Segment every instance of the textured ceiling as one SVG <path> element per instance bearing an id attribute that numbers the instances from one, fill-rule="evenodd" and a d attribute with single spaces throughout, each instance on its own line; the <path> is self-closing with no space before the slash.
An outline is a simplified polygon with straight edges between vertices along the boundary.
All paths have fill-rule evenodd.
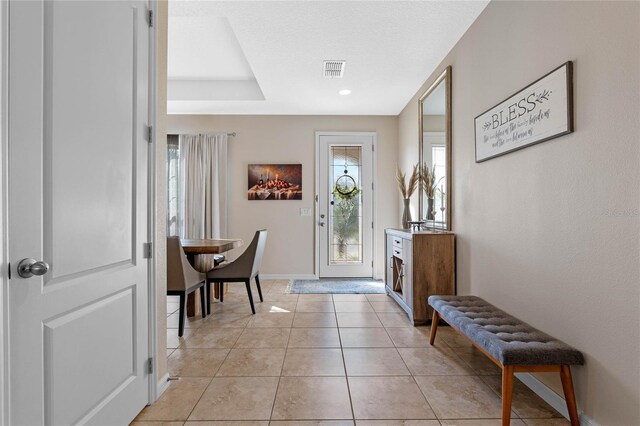
<path id="1" fill-rule="evenodd" d="M 280 114 L 397 115 L 485 7 L 488 1 L 171 1 L 169 5 L 169 42 L 168 61 L 169 93 L 168 112 L 175 114 Z M 329 59 L 347 60 L 343 79 L 325 79 L 322 74 L 322 62 Z M 338 91 L 345 88 L 353 92 L 348 96 L 339 96 Z"/>

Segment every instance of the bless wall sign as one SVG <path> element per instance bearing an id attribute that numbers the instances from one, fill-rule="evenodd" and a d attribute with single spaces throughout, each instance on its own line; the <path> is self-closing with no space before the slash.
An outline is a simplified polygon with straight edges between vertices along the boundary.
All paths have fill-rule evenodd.
<path id="1" fill-rule="evenodd" d="M 475 118 L 475 136 L 476 162 L 480 162 L 538 143 L 573 132 L 572 77 L 572 62 L 569 61 L 562 65 L 507 99 Z"/>

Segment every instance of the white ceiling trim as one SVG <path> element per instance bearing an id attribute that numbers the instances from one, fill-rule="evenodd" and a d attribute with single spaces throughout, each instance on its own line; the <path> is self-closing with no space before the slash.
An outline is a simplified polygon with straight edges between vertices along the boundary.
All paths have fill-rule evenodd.
<path id="1" fill-rule="evenodd" d="M 233 100 L 246 101 L 265 100 L 264 96 L 256 80 L 255 79 L 247 80 L 175 80 L 173 79 L 168 81 L 167 94 L 168 101 L 226 101 Z"/>
<path id="2" fill-rule="evenodd" d="M 171 1 L 169 5 L 169 80 L 181 82 L 169 89 L 168 112 L 172 114 L 272 114 L 397 115 L 487 5 L 487 1 L 192 1 Z M 323 60 L 342 59 L 348 62 L 342 79 L 324 79 L 323 74 Z M 249 93 L 233 87 L 254 80 L 263 100 L 248 99 Z M 215 94 L 214 90 L 223 90 L 216 82 L 230 86 L 224 94 Z M 341 96 L 337 93 L 342 89 L 351 89 L 351 96 Z M 235 101 L 227 100 L 235 93 L 240 95 Z"/>

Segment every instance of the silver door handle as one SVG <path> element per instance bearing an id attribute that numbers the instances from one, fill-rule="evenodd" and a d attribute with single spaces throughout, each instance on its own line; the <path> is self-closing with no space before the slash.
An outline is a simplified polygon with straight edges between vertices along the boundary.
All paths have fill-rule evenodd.
<path id="1" fill-rule="evenodd" d="M 18 265 L 18 275 L 23 278 L 29 278 L 33 276 L 41 276 L 49 271 L 49 266 L 46 262 L 42 261 L 37 261 L 31 258 L 24 258 Z"/>
<path id="2" fill-rule="evenodd" d="M 325 222 L 319 222 L 319 224 L 322 228 L 323 227 L 325 226 Z"/>

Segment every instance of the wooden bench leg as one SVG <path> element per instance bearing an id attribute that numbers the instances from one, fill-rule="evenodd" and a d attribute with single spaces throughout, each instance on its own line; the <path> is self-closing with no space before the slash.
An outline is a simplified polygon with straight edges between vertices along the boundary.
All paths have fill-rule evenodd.
<path id="1" fill-rule="evenodd" d="M 438 312 L 434 309 L 433 312 L 431 327 L 430 336 L 430 345 L 434 345 L 439 319 L 440 317 Z"/>
<path id="2" fill-rule="evenodd" d="M 514 369 L 513 366 L 503 366 L 502 373 L 502 426 L 510 426 L 510 421 L 512 400 L 513 378 Z"/>
<path id="3" fill-rule="evenodd" d="M 579 426 L 580 424 L 574 390 L 573 386 L 571 373 L 569 365 L 561 365 L 560 373 L 563 389 L 564 395 L 572 426 Z"/>

